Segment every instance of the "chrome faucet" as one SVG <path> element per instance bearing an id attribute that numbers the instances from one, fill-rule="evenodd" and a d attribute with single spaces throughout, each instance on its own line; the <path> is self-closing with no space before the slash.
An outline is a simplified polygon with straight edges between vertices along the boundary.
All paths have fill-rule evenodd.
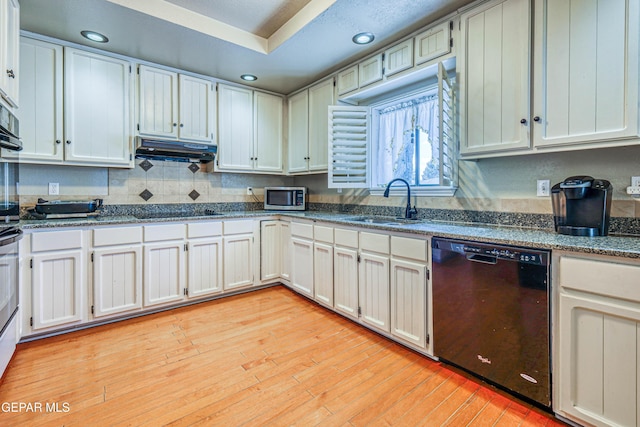
<path id="1" fill-rule="evenodd" d="M 417 210 L 415 206 L 411 209 L 410 198 L 411 196 L 410 191 L 410 187 L 409 183 L 405 180 L 401 178 L 397 178 L 392 180 L 388 183 L 386 188 L 384 192 L 384 197 L 388 198 L 391 185 L 395 182 L 400 181 L 404 183 L 407 187 L 407 205 L 405 209 L 405 219 L 417 219 Z"/>

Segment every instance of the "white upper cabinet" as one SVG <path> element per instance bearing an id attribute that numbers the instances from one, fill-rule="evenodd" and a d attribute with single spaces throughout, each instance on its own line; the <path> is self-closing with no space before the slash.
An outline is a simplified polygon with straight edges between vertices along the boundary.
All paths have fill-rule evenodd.
<path id="1" fill-rule="evenodd" d="M 214 104 L 213 99 L 214 93 L 210 81 L 161 69 L 140 65 L 139 70 L 139 133 L 143 135 L 157 136 L 165 138 L 190 140 L 211 143 L 213 139 L 213 112 Z"/>
<path id="2" fill-rule="evenodd" d="M 450 52 L 452 47 L 451 38 L 451 22 L 444 22 L 434 26 L 419 34 L 415 38 L 415 64 L 419 65 L 428 61 L 436 58 Z"/>
<path id="3" fill-rule="evenodd" d="M 536 0 L 535 6 L 534 95 L 533 127 L 534 143 L 537 147 L 546 147 L 634 137 L 638 136 L 638 74 L 640 6 L 637 1 L 632 0 L 608 2 L 562 1 Z"/>
<path id="4" fill-rule="evenodd" d="M 288 173 L 318 173 L 327 171 L 328 147 L 328 107 L 334 103 L 334 79 L 330 78 L 290 97 L 288 101 L 289 108 Z"/>
<path id="5" fill-rule="evenodd" d="M 363 87 L 376 82 L 382 80 L 383 75 L 382 58 L 382 54 L 378 54 L 378 55 L 361 62 L 358 67 L 359 67 L 358 73 L 359 77 L 358 81 L 359 83 L 359 87 Z"/>
<path id="6" fill-rule="evenodd" d="M 339 96 L 352 91 L 358 89 L 359 82 L 358 75 L 358 65 L 355 65 L 345 70 L 338 73 L 337 78 L 337 90 Z"/>
<path id="7" fill-rule="evenodd" d="M 5 101 L 12 107 L 18 107 L 19 80 L 19 40 L 20 6 L 18 0 L 0 0 L 0 94 Z"/>
<path id="8" fill-rule="evenodd" d="M 458 58 L 460 63 L 460 94 L 461 154 L 483 153 L 501 150 L 525 149 L 530 147 L 528 127 L 530 98 L 529 93 L 530 9 L 528 0 L 496 0 L 484 4 L 461 15 L 461 54 Z"/>
<path id="9" fill-rule="evenodd" d="M 16 152 L 7 151 L 2 155 L 6 158 L 20 158 L 20 162 L 39 163 L 61 163 L 64 159 L 64 147 L 62 143 L 64 138 L 63 125 L 63 48 L 58 45 L 22 37 L 20 44 L 20 68 L 21 72 L 20 87 L 22 102 L 19 110 L 20 120 L 20 133 L 23 145 L 23 150 Z"/>
<path id="10" fill-rule="evenodd" d="M 130 88 L 131 64 L 125 61 L 71 48 L 65 48 L 64 80 L 65 84 L 65 162 L 69 164 L 111 166 L 130 166 L 132 159 L 131 149 Z"/>
<path id="11" fill-rule="evenodd" d="M 413 39 L 409 39 L 388 49 L 384 53 L 384 75 L 389 76 L 413 67 Z"/>
<path id="12" fill-rule="evenodd" d="M 283 111 L 283 101 L 281 97 L 248 89 L 219 84 L 219 128 L 218 169 L 223 170 L 272 173 L 281 173 L 283 169 L 282 153 Z"/>

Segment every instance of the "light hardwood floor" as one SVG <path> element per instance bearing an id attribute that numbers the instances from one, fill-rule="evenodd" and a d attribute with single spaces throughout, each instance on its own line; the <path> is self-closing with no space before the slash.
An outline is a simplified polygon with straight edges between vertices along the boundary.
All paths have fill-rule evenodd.
<path id="1" fill-rule="evenodd" d="M 102 426 L 109 425 L 131 425 L 312 426 L 374 425 L 413 426 L 527 426 L 564 425 L 549 416 L 505 396 L 440 364 L 398 345 L 300 297 L 283 286 L 263 290 L 20 345 L 0 384 L 0 425 Z M 30 403 L 32 411 L 10 412 L 12 403 Z M 46 403 L 58 405 L 59 412 L 47 412 Z"/>

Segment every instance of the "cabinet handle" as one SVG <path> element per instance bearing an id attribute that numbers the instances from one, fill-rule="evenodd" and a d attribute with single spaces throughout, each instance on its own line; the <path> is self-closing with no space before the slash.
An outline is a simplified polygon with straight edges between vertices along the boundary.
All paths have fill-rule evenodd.
<path id="1" fill-rule="evenodd" d="M 11 69 L 7 69 L 6 72 L 9 78 L 15 78 L 15 75 L 13 70 Z"/>
<path id="2" fill-rule="evenodd" d="M 184 126 L 183 122 L 182 124 L 181 122 L 180 127 L 183 128 Z"/>
<path id="3" fill-rule="evenodd" d="M 524 125 L 525 124 L 527 123 L 527 120 L 523 118 L 523 119 L 520 120 L 520 123 Z"/>
<path id="4" fill-rule="evenodd" d="M 66 140 L 66 144 L 70 145 L 71 143 L 71 141 L 70 140 Z"/>
<path id="5" fill-rule="evenodd" d="M 541 120 L 542 119 L 538 116 L 536 116 L 532 119 L 536 122 L 540 122 Z"/>
<path id="6" fill-rule="evenodd" d="M 61 140 L 56 140 L 55 143 L 57 144 L 61 144 Z"/>
<path id="7" fill-rule="evenodd" d="M 173 123 L 173 127 L 176 127 L 177 125 L 177 123 Z"/>

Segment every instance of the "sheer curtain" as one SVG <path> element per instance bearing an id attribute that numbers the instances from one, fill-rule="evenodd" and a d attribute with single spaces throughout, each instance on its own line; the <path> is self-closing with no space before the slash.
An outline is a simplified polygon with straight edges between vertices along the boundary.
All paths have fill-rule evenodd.
<path id="1" fill-rule="evenodd" d="M 418 185 L 423 181 L 424 171 L 420 170 L 420 182 L 416 182 L 416 166 L 423 168 L 431 159 L 439 161 L 438 134 L 438 101 L 436 96 L 429 96 L 415 99 L 384 108 L 379 113 L 379 126 L 375 170 L 378 184 L 385 184 L 395 178 L 402 178 L 406 180 L 412 185 Z M 428 137 L 431 153 L 421 153 L 421 160 L 427 160 L 427 162 L 421 161 L 416 162 L 416 129 L 422 130 Z"/>

